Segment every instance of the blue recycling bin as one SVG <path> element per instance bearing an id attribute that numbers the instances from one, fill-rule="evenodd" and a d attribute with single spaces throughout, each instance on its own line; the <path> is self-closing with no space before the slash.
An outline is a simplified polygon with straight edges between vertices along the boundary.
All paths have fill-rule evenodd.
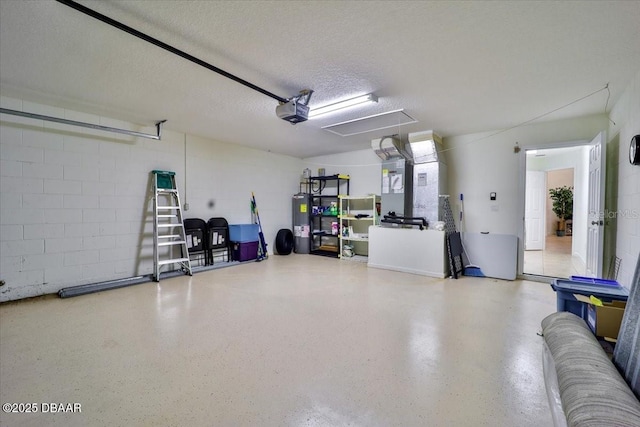
<path id="1" fill-rule="evenodd" d="M 611 302 L 612 300 L 627 301 L 628 295 L 627 289 L 620 285 L 589 283 L 579 280 L 555 279 L 551 285 L 552 289 L 557 293 L 557 312 L 568 311 L 580 317 L 586 321 L 588 320 L 588 305 L 576 299 L 573 294 L 583 295 L 588 297 L 592 295 L 600 299 L 605 302 Z"/>

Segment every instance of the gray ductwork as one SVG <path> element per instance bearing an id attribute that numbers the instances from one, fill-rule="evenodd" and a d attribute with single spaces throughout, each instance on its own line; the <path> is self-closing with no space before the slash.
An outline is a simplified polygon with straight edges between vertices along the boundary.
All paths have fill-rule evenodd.
<path id="1" fill-rule="evenodd" d="M 412 161 L 412 156 L 406 149 L 405 145 L 400 140 L 397 135 L 392 135 L 388 136 L 385 136 L 379 139 L 372 140 L 372 148 L 376 154 L 384 161 L 393 159 L 402 158 L 408 161 Z"/>
<path id="2" fill-rule="evenodd" d="M 442 219 L 439 207 L 439 194 L 447 194 L 446 165 L 440 157 L 438 151 L 442 150 L 441 138 L 431 130 L 426 132 L 409 133 L 408 138 L 414 157 L 412 199 L 412 216 L 417 217 L 424 217 L 431 224 Z"/>
<path id="3" fill-rule="evenodd" d="M 412 153 L 412 160 L 414 164 L 419 164 L 431 162 L 437 162 L 439 159 L 438 151 L 442 146 L 442 141 L 440 137 L 432 131 L 426 131 L 422 132 L 410 133 L 408 137 L 410 149 Z"/>
<path id="4" fill-rule="evenodd" d="M 439 194 L 447 194 L 446 179 L 446 165 L 439 153 L 442 149 L 442 139 L 432 131 L 410 133 L 406 144 L 401 141 L 397 135 L 389 136 L 371 141 L 373 150 L 382 160 L 382 185 L 381 206 L 383 213 L 394 212 L 400 216 L 425 218 L 431 225 L 442 218 L 439 212 Z"/>
<path id="5" fill-rule="evenodd" d="M 371 146 L 376 154 L 382 159 L 381 168 L 381 180 L 382 184 L 381 193 L 381 212 L 385 215 L 394 213 L 398 216 L 410 216 L 412 195 L 411 191 L 412 185 L 412 166 L 411 157 L 405 146 L 396 134 L 372 140 Z"/>

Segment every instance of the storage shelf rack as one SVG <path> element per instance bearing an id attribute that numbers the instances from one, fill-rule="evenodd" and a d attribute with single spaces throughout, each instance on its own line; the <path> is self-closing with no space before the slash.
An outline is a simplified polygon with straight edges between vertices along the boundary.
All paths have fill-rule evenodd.
<path id="1" fill-rule="evenodd" d="M 307 183 L 307 193 L 310 194 L 312 207 L 311 212 L 309 212 L 311 228 L 311 254 L 332 257 L 339 257 L 339 242 L 340 235 L 339 218 L 339 197 L 349 195 L 349 175 L 339 174 L 335 175 L 310 177 Z"/>
<path id="2" fill-rule="evenodd" d="M 380 196 L 376 195 L 369 195 L 365 196 L 339 196 L 339 219 L 340 235 L 339 239 L 340 253 L 339 257 L 344 260 L 352 260 L 366 262 L 368 254 L 368 235 L 370 226 L 375 226 L 380 224 Z"/>

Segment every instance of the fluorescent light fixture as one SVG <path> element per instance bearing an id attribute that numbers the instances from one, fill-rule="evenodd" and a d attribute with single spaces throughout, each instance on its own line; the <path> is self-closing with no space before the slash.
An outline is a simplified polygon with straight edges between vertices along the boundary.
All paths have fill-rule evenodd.
<path id="1" fill-rule="evenodd" d="M 398 126 L 409 124 L 418 122 L 401 109 L 370 116 L 330 125 L 321 128 L 344 137 Z"/>
<path id="2" fill-rule="evenodd" d="M 378 97 L 372 93 L 367 94 L 359 96 L 317 108 L 311 109 L 308 115 L 309 119 L 317 117 L 317 116 L 358 105 L 370 103 L 378 103 Z"/>

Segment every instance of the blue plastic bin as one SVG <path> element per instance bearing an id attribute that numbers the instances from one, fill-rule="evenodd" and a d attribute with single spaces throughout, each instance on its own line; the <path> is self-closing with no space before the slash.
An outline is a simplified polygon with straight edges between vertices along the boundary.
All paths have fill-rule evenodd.
<path id="1" fill-rule="evenodd" d="M 242 243 L 259 241 L 259 226 L 256 224 L 229 224 L 229 240 L 232 242 L 237 242 Z"/>
<path id="2" fill-rule="evenodd" d="M 566 311 L 575 314 L 586 321 L 588 320 L 588 305 L 577 300 L 573 295 L 576 294 L 587 296 L 592 295 L 606 302 L 611 302 L 612 300 L 627 301 L 628 295 L 628 291 L 623 287 L 619 285 L 615 286 L 607 284 L 603 285 L 588 283 L 581 281 L 559 279 L 555 279 L 551 286 L 553 290 L 557 293 L 557 312 Z"/>

